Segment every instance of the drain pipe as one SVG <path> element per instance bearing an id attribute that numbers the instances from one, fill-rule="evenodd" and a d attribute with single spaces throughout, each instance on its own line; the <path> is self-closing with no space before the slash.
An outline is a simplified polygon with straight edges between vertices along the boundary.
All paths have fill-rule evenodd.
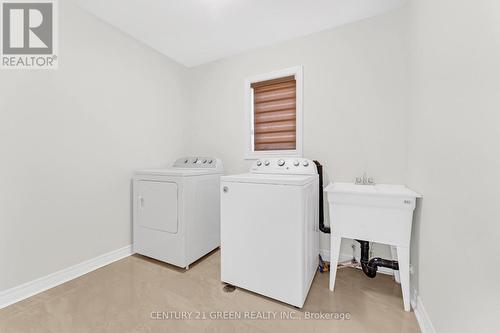
<path id="1" fill-rule="evenodd" d="M 323 169 L 321 164 L 316 160 L 312 161 L 316 164 L 317 170 L 319 177 L 319 228 L 323 233 L 327 233 L 327 234 L 331 233 L 330 227 L 325 226 L 324 223 L 324 218 L 323 197 Z"/>
<path id="2" fill-rule="evenodd" d="M 389 268 L 395 270 L 399 270 L 398 261 L 383 259 L 379 257 L 373 258 L 369 261 L 369 241 L 357 240 L 360 244 L 361 248 L 361 266 L 363 271 L 368 277 L 373 278 L 375 277 L 377 273 L 378 267 L 384 267 Z"/>

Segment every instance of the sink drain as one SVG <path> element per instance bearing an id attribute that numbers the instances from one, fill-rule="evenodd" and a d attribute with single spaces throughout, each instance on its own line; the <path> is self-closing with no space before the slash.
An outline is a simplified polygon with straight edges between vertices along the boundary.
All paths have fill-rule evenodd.
<path id="1" fill-rule="evenodd" d="M 235 286 L 230 284 L 227 284 L 223 287 L 223 291 L 227 293 L 229 293 L 234 292 L 236 288 Z"/>

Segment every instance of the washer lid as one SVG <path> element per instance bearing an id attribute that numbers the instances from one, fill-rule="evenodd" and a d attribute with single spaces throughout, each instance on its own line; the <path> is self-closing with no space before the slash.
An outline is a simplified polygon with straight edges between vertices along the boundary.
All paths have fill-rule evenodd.
<path id="1" fill-rule="evenodd" d="M 221 181 L 229 182 L 248 183 L 264 184 L 287 185 L 294 185 L 298 186 L 307 184 L 314 181 L 314 180 L 318 179 L 318 175 L 292 175 L 270 174 L 244 173 L 246 174 L 241 174 L 226 176 L 222 176 Z"/>
<path id="2" fill-rule="evenodd" d="M 214 174 L 220 174 L 220 172 L 216 170 L 210 169 L 199 169 L 177 168 L 168 168 L 164 169 L 151 169 L 137 170 L 134 175 L 145 175 L 152 176 L 150 175 L 159 176 L 172 176 L 181 177 L 196 176 Z"/>

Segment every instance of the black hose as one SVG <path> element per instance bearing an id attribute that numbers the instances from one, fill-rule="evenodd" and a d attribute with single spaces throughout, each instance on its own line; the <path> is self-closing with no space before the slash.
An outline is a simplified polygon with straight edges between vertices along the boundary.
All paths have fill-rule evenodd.
<path id="1" fill-rule="evenodd" d="M 375 277 L 377 273 L 378 267 L 384 267 L 389 268 L 395 270 L 399 270 L 398 261 L 384 259 L 377 257 L 373 258 L 369 261 L 369 241 L 357 240 L 360 244 L 361 248 L 361 266 L 363 271 L 368 277 L 373 278 Z"/>
<path id="2" fill-rule="evenodd" d="M 324 233 L 331 233 L 330 227 L 325 226 L 324 223 L 324 217 L 323 196 L 323 169 L 321 164 L 316 160 L 312 161 L 316 164 L 319 177 L 319 229 Z"/>
<path id="3" fill-rule="evenodd" d="M 395 270 L 399 270 L 399 268 L 398 261 L 385 259 L 378 257 L 376 257 L 369 260 L 368 266 L 377 268 L 378 267 L 384 267 L 389 268 Z"/>

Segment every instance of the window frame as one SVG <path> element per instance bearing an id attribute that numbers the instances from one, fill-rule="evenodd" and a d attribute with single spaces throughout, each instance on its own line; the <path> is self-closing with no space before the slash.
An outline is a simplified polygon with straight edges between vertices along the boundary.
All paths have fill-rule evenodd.
<path id="1" fill-rule="evenodd" d="M 303 149 L 302 139 L 303 137 L 303 66 L 296 66 L 250 77 L 245 80 L 245 140 L 245 159 L 252 160 L 267 157 L 285 156 L 288 157 L 302 157 Z M 292 75 L 295 77 L 296 83 L 296 150 L 290 150 L 254 151 L 254 127 L 253 90 L 251 87 L 252 83 L 266 81 Z"/>

